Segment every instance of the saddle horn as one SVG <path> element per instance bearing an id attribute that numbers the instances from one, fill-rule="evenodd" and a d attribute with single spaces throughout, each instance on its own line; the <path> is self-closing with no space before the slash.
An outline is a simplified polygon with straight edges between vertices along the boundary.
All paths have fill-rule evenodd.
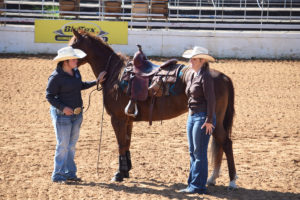
<path id="1" fill-rule="evenodd" d="M 139 53 L 141 54 L 144 60 L 148 60 L 146 56 L 143 52 L 142 50 L 142 46 L 140 44 L 136 44 L 136 45 L 138 48 Z"/>

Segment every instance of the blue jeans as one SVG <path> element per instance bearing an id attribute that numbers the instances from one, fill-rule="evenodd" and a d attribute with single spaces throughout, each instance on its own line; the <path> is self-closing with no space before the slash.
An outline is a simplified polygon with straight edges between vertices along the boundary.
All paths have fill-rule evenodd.
<path id="1" fill-rule="evenodd" d="M 204 123 L 206 119 L 206 112 L 199 112 L 201 113 L 196 113 L 192 115 L 189 114 L 187 124 L 187 136 L 189 145 L 190 163 L 190 171 L 188 181 L 188 190 L 192 192 L 199 193 L 206 193 L 206 185 L 208 173 L 208 168 L 207 151 L 210 135 L 206 133 L 205 128 L 201 129 L 201 127 Z M 216 123 L 216 118 L 214 114 L 213 122 L 214 127 Z"/>
<path id="2" fill-rule="evenodd" d="M 77 170 L 76 165 L 74 161 L 75 151 L 75 146 L 77 141 L 78 141 L 80 129 L 83 120 L 82 113 L 78 115 L 74 115 L 68 116 L 62 114 L 62 113 L 52 106 L 51 105 L 50 111 L 56 135 L 56 141 L 57 141 L 54 160 L 54 170 L 52 174 L 52 181 L 63 181 L 68 179 L 75 178 Z"/>

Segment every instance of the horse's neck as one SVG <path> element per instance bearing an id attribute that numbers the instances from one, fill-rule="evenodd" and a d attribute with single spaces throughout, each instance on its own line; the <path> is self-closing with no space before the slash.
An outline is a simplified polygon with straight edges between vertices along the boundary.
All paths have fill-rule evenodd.
<path id="1" fill-rule="evenodd" d="M 182 74 L 183 72 L 182 79 L 182 80 L 185 85 L 191 80 L 194 73 L 193 69 L 189 67 L 184 67 L 186 68 L 182 69 Z"/>
<path id="2" fill-rule="evenodd" d="M 95 58 L 90 60 L 89 62 L 96 77 L 98 76 L 100 72 L 105 71 L 107 72 L 107 77 L 116 77 L 113 75 L 118 74 L 119 74 L 121 69 L 123 65 L 123 60 L 116 54 L 112 57 L 108 56 L 107 59 L 101 59 L 101 57 L 99 57 L 95 56 Z"/>

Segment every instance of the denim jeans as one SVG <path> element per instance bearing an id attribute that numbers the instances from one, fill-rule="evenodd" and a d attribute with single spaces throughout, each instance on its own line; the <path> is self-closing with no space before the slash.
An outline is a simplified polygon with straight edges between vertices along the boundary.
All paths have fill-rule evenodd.
<path id="1" fill-rule="evenodd" d="M 75 151 L 75 146 L 77 141 L 78 141 L 80 129 L 83 120 L 82 113 L 75 115 L 68 116 L 61 114 L 63 113 L 55 108 L 55 107 L 51 106 L 50 111 L 55 131 L 56 137 L 56 143 L 57 141 L 54 160 L 54 170 L 52 174 L 52 181 L 63 181 L 71 178 L 75 178 L 77 170 L 76 165 L 74 161 Z"/>
<path id="2" fill-rule="evenodd" d="M 201 127 L 204 123 L 206 119 L 206 112 L 199 112 L 201 113 L 196 113 L 192 115 L 189 114 L 187 122 L 187 136 L 189 145 L 190 163 L 190 171 L 188 181 L 188 190 L 192 192 L 199 193 L 206 193 L 206 185 L 208 173 L 208 168 L 207 151 L 210 135 L 206 133 L 205 128 L 201 129 Z M 213 120 L 213 124 L 215 127 L 216 121 L 215 114 Z"/>

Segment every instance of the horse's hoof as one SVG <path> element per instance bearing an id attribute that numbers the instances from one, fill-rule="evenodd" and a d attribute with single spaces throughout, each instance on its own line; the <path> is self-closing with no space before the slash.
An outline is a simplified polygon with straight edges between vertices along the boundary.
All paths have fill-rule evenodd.
<path id="1" fill-rule="evenodd" d="M 122 182 L 124 178 L 124 174 L 120 172 L 117 172 L 111 180 L 113 182 Z"/>
<path id="2" fill-rule="evenodd" d="M 210 186 L 215 186 L 216 182 L 213 178 L 209 178 L 207 181 L 207 185 Z"/>
<path id="3" fill-rule="evenodd" d="M 129 172 L 124 172 L 124 178 L 129 178 Z"/>
<path id="4" fill-rule="evenodd" d="M 231 181 L 230 182 L 228 188 L 228 190 L 236 190 L 238 187 L 235 182 L 235 180 Z"/>
<path id="5" fill-rule="evenodd" d="M 236 186 L 228 186 L 227 190 L 229 191 L 233 191 L 238 189 L 239 188 L 235 185 Z"/>
<path id="6" fill-rule="evenodd" d="M 207 185 L 210 186 L 215 186 L 216 184 L 212 182 L 207 182 Z"/>
<path id="7" fill-rule="evenodd" d="M 228 188 L 228 190 L 234 190 L 238 188 L 237 184 L 236 186 L 236 181 L 238 178 L 238 177 L 236 174 L 235 177 L 232 181 L 230 181 Z"/>

